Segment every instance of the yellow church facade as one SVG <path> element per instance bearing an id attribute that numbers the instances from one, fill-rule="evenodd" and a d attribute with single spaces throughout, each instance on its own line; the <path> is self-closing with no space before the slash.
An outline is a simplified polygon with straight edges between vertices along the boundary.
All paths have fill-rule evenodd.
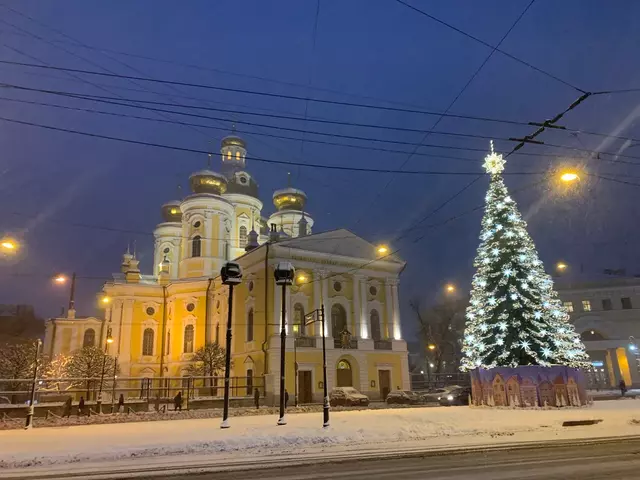
<path id="1" fill-rule="evenodd" d="M 190 176 L 191 194 L 182 200 L 166 203 L 162 208 L 163 221 L 155 230 L 153 274 L 143 275 L 133 254 L 125 253 L 120 272 L 104 285 L 101 295 L 110 299 L 103 319 L 75 317 L 75 313 L 46 321 L 45 354 L 69 353 L 87 344 L 104 345 L 109 331 L 114 342 L 108 345 L 109 354 L 117 357 L 121 377 L 152 378 L 188 377 L 196 349 L 214 342 L 226 348 L 229 287 L 221 284 L 220 269 L 228 261 L 236 261 L 243 269 L 243 282 L 234 288 L 232 311 L 232 377 L 245 378 L 246 393 L 251 396 L 251 386 L 260 386 L 267 398 L 278 399 L 280 373 L 280 336 L 283 306 L 282 287 L 275 285 L 274 270 L 279 262 L 289 262 L 297 269 L 294 285 L 286 288 L 284 300 L 286 338 L 285 361 L 286 388 L 291 395 L 297 391 L 300 402 L 321 402 L 323 393 L 322 331 L 320 322 L 305 325 L 305 314 L 324 308 L 327 361 L 327 387 L 352 386 L 374 400 L 382 398 L 393 388 L 409 389 L 408 352 L 401 332 L 398 279 L 406 263 L 393 255 L 380 254 L 375 246 L 345 229 L 312 234 L 313 218 L 304 209 L 307 197 L 303 191 L 290 187 L 275 191 L 272 199 L 277 211 L 266 218 L 261 215 L 262 207 L 256 182 L 245 169 L 246 144 L 235 135 L 222 140 L 222 174 L 206 169 Z"/>

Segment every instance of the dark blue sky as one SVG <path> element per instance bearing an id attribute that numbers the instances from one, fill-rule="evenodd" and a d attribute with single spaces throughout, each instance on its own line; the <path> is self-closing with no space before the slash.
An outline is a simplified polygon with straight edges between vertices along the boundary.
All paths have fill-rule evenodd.
<path id="1" fill-rule="evenodd" d="M 315 49 L 312 36 L 316 6 L 315 0 L 128 1 L 122 2 L 20 0 L 7 4 L 40 23 L 3 9 L 0 18 L 0 59 L 95 70 L 334 100 L 445 110 L 491 50 L 391 0 L 321 0 Z M 159 205 L 175 196 L 178 181 L 186 188 L 189 173 L 206 165 L 204 156 L 87 138 L 0 122 L 2 231 L 23 233 L 26 247 L 18 261 L 0 267 L 0 302 L 34 304 L 42 317 L 56 314 L 68 295 L 50 284 L 49 273 L 76 270 L 81 277 L 106 277 L 117 270 L 128 241 L 136 239 L 144 270 L 150 273 L 153 237 L 69 226 L 70 222 L 151 232 L 160 219 Z M 345 227 L 374 242 L 389 242 L 408 262 L 400 290 L 404 301 L 416 295 L 432 300 L 449 280 L 468 290 L 480 226 L 481 211 L 430 230 L 420 228 L 395 243 L 398 234 L 467 184 L 474 177 L 372 174 L 289 167 L 249 161 L 249 169 L 258 180 L 268 215 L 272 190 L 286 185 L 286 172 L 291 170 L 295 185 L 307 192 L 317 231 Z M 640 38 L 640 3 L 632 1 L 563 1 L 537 0 L 503 43 L 502 49 L 585 90 L 617 89 L 640 86 L 640 68 L 635 60 Z M 588 274 L 610 267 L 639 273 L 637 188 L 591 178 L 575 195 L 563 196 L 543 185 L 514 193 L 547 268 L 560 258 Z M 201 149 L 216 148 L 234 119 L 341 134 L 411 142 L 421 141 L 422 134 L 209 113 L 229 120 L 222 123 L 179 117 L 173 119 L 211 125 L 217 129 L 200 129 L 0 101 L 2 116 L 103 134 Z M 496 52 L 450 111 L 457 113 L 538 122 L 556 114 L 578 97 L 578 92 Z M 86 76 L 0 64 L 0 81 L 32 87 L 275 113 L 304 115 L 306 102 Z M 375 168 L 400 168 L 409 155 L 245 135 L 251 157 Z M 410 3 L 495 46 L 530 1 L 414 1 Z M 640 137 L 636 120 L 640 94 L 592 97 L 561 122 L 569 128 Z M 588 159 L 579 151 L 529 145 L 522 150 L 559 156 L 510 156 L 507 170 L 539 172 L 562 162 L 581 161 L 591 173 L 639 176 L 638 167 Z M 307 116 L 428 130 L 438 117 L 309 103 Z M 404 169 L 480 173 L 483 153 L 422 147 L 418 151 L 436 156 L 413 156 Z M 530 133 L 533 128 L 446 118 L 437 129 L 506 138 Z M 424 223 L 439 223 L 482 203 L 489 179 L 483 178 Z M 546 142 L 615 153 L 623 143 L 588 135 L 547 132 L 541 138 Z M 154 117 L 151 112 L 0 89 L 0 96 Z M 92 314 L 101 279 L 78 280 L 78 314 Z M 424 143 L 486 149 L 489 141 L 432 135 Z M 322 140 L 410 151 L 408 146 L 307 136 Z M 506 180 L 512 191 L 540 180 L 534 176 L 512 176 Z M 241 130 L 302 138 L 300 134 L 239 125 Z M 405 307 L 403 322 L 410 341 L 414 322 Z M 509 152 L 513 142 L 496 141 L 497 149 Z M 459 156 L 476 162 L 438 158 L 439 154 Z M 110 50 L 107 55 L 82 45 Z"/>

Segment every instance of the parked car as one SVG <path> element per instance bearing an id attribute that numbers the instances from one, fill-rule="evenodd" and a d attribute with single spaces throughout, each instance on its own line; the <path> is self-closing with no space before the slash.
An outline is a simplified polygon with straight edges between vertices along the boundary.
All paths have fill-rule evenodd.
<path id="1" fill-rule="evenodd" d="M 406 390 L 394 390 L 387 395 L 386 402 L 388 404 L 419 404 L 424 402 L 421 396 L 415 392 L 410 391 Z"/>
<path id="2" fill-rule="evenodd" d="M 433 389 L 426 392 L 422 392 L 421 395 L 425 403 L 439 403 L 441 398 L 448 395 L 450 391 L 460 388 L 462 387 L 458 385 L 449 386 L 438 388 Z"/>
<path id="3" fill-rule="evenodd" d="M 336 406 L 340 405 L 345 406 L 357 406 L 355 405 L 366 406 L 369 404 L 369 398 L 352 387 L 336 387 L 330 392 L 330 406 Z"/>
<path id="4" fill-rule="evenodd" d="M 458 387 L 446 393 L 446 395 L 440 397 L 439 401 L 441 406 L 462 405 L 469 405 L 469 398 L 471 394 L 471 387 Z"/>

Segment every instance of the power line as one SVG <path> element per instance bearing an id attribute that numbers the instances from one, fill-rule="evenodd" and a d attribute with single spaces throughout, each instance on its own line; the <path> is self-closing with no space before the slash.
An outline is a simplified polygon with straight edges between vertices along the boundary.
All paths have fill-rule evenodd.
<path id="1" fill-rule="evenodd" d="M 203 150 L 136 140 L 87 132 L 41 124 L 3 117 L 0 117 L 1 121 L 41 128 L 56 131 L 132 144 L 168 149 L 190 153 L 204 154 L 208 155 L 210 152 Z M 453 172 L 431 171 L 404 171 L 388 169 L 375 169 L 334 165 L 314 164 L 298 162 L 290 162 L 278 160 L 247 156 L 246 159 L 254 161 L 267 163 L 299 166 L 309 168 L 318 168 L 359 172 L 380 173 L 395 173 L 425 175 L 455 175 L 453 176 L 477 175 L 477 172 Z M 546 172 L 504 172 L 508 175 L 536 175 L 543 174 Z"/>
<path id="2" fill-rule="evenodd" d="M 395 0 L 400 4 L 454 31 L 487 47 L 494 49 L 509 58 L 538 72 L 552 79 L 578 91 L 581 93 L 587 93 L 586 91 L 564 80 L 551 73 L 531 64 L 492 45 L 434 16 L 402 0 Z"/>

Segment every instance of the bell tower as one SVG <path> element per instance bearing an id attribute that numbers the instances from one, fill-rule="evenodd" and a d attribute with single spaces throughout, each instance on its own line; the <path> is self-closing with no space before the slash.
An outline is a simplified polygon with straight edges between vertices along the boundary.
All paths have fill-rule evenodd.
<path id="1" fill-rule="evenodd" d="M 234 125 L 233 134 L 222 139 L 221 146 L 222 172 L 227 176 L 241 170 L 245 170 L 246 164 L 246 145 L 243 139 L 235 135 L 235 127 Z"/>

